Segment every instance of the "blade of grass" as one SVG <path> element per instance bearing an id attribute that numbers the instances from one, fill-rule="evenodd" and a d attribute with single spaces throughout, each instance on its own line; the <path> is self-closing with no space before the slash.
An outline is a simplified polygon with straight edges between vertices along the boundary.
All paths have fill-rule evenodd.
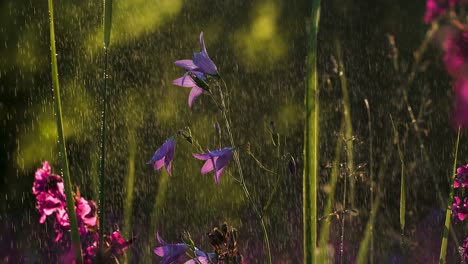
<path id="1" fill-rule="evenodd" d="M 330 190 L 328 194 L 327 202 L 323 214 L 325 218 L 321 228 L 319 244 L 319 249 L 320 249 L 317 263 L 325 263 L 329 262 L 327 256 L 327 245 L 329 237 L 330 227 L 330 219 L 327 218 L 332 212 L 335 192 L 337 180 L 338 178 L 340 161 L 343 142 L 343 138 L 340 136 L 338 136 L 336 145 L 335 150 L 334 159 L 330 176 L 330 180 L 329 187 L 330 185 Z M 343 121 L 340 131 L 339 135 L 343 134 L 344 128 L 344 123 Z"/>
<path id="2" fill-rule="evenodd" d="M 48 0 L 50 30 L 51 60 L 51 74 L 53 86 L 54 98 L 54 108 L 57 126 L 58 136 L 59 154 L 61 162 L 61 173 L 64 180 L 64 185 L 66 197 L 67 213 L 69 218 L 72 243 L 72 247 L 75 254 L 75 259 L 77 263 L 82 263 L 81 245 L 75 210 L 75 203 L 72 191 L 72 186 L 67 155 L 65 138 L 64 137 L 63 121 L 61 99 L 58 75 L 57 57 L 55 39 L 54 21 L 53 2 L 52 0 Z"/>
<path id="3" fill-rule="evenodd" d="M 317 53 L 317 35 L 319 27 L 320 11 L 320 0 L 312 0 L 312 6 L 309 42 L 309 47 L 307 59 L 307 80 L 305 98 L 306 115 L 304 137 L 304 162 L 303 189 L 303 221 L 304 227 L 303 231 L 304 243 L 304 264 L 316 263 L 315 258 L 315 254 L 317 235 L 317 190 L 318 170 L 317 165 L 318 161 L 319 107 L 319 92 L 317 80 L 317 67 L 316 63 Z"/>
<path id="4" fill-rule="evenodd" d="M 99 245 L 102 250 L 105 228 L 105 182 L 105 161 L 106 129 L 106 121 L 107 99 L 108 93 L 107 88 L 108 72 L 108 49 L 110 42 L 110 38 L 112 19 L 112 0 L 103 0 L 103 12 L 104 56 L 104 81 L 101 92 L 101 132 L 100 159 L 99 182 L 99 213 L 98 211 L 100 231 L 99 229 Z"/>
<path id="5" fill-rule="evenodd" d="M 457 139 L 455 147 L 454 160 L 452 174 L 452 182 L 450 182 L 450 193 L 448 201 L 449 201 L 447 206 L 445 224 L 441 246 L 440 254 L 439 263 L 443 264 L 446 263 L 446 253 L 448 241 L 448 237 L 451 223 L 451 208 L 453 201 L 454 190 L 453 185 L 453 180 L 455 179 L 457 167 L 457 163 L 458 149 L 460 140 L 461 130 L 462 129 L 458 128 Z"/>
<path id="6" fill-rule="evenodd" d="M 129 155 L 128 160 L 128 169 L 126 194 L 126 198 L 124 208 L 124 238 L 130 238 L 131 219 L 133 210 L 133 195 L 134 191 L 135 169 L 135 162 L 136 148 L 135 135 L 129 131 L 128 136 Z M 127 252 L 123 263 L 130 263 L 130 252 Z"/>
<path id="7" fill-rule="evenodd" d="M 405 166 L 403 152 L 401 151 L 398 132 L 394 123 L 392 116 L 390 114 L 390 118 L 394 132 L 394 139 L 397 146 L 397 149 L 401 164 L 401 174 L 400 195 L 400 222 L 401 234 L 404 235 L 405 221 L 406 205 L 405 184 L 405 176 L 404 178 L 405 172 Z"/>
<path id="8" fill-rule="evenodd" d="M 373 146 L 372 127 L 372 123 L 369 100 L 365 99 L 364 102 L 366 107 L 368 119 L 368 123 L 369 143 L 369 168 L 370 190 L 370 195 L 371 211 L 371 215 L 372 213 L 372 208 L 374 208 L 374 171 L 373 150 Z M 373 221 L 370 226 L 370 263 L 373 264 L 374 262 L 374 250 L 373 227 Z"/>
<path id="9" fill-rule="evenodd" d="M 352 208 L 354 208 L 355 186 L 354 167 L 353 144 L 353 131 L 351 119 L 351 110 L 345 70 L 343 62 L 343 56 L 341 47 L 340 42 L 336 39 L 336 50 L 337 54 L 340 83 L 342 89 L 343 99 L 343 108 L 345 127 L 346 148 L 347 158 L 347 167 L 349 171 L 350 181 L 350 193 L 349 198 Z"/>

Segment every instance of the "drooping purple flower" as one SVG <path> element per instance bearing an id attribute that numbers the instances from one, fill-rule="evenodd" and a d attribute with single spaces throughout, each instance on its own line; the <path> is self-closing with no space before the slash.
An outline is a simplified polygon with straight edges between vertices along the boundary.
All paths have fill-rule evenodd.
<path id="1" fill-rule="evenodd" d="M 468 215 L 468 198 L 464 198 L 463 203 L 460 198 L 456 196 L 454 198 L 455 202 L 452 206 L 452 217 L 456 218 L 454 219 L 457 220 L 464 221 L 464 220 Z"/>
<path id="2" fill-rule="evenodd" d="M 159 233 L 157 233 L 157 239 L 161 246 L 157 247 L 154 248 L 153 252 L 157 255 L 163 258 L 160 263 L 161 264 L 168 264 L 172 263 L 176 261 L 183 256 L 189 248 L 188 244 L 180 243 L 174 244 L 170 244 L 166 242 L 160 237 Z"/>
<path id="3" fill-rule="evenodd" d="M 157 170 L 161 169 L 164 165 L 169 174 L 171 175 L 171 166 L 175 151 L 176 141 L 173 137 L 171 137 L 156 151 L 152 158 L 147 164 L 154 164 L 154 169 Z"/>
<path id="4" fill-rule="evenodd" d="M 176 65 L 185 69 L 188 71 L 195 71 L 210 75 L 217 75 L 218 73 L 217 68 L 213 61 L 210 58 L 207 52 L 205 45 L 203 36 L 203 32 L 200 32 L 200 38 L 201 52 L 194 53 L 192 60 L 179 60 L 175 62 L 175 66 Z"/>
<path id="5" fill-rule="evenodd" d="M 454 183 L 454 188 L 457 188 L 461 186 L 464 188 L 468 186 L 468 165 L 464 165 L 458 168 L 457 169 L 457 174 Z"/>
<path id="6" fill-rule="evenodd" d="M 203 154 L 193 154 L 194 157 L 200 160 L 206 160 L 206 161 L 201 170 L 201 173 L 204 174 L 214 171 L 215 173 L 215 180 L 216 184 L 219 184 L 220 178 L 221 175 L 233 155 L 233 148 L 225 148 L 221 150 L 209 151 Z"/>
<path id="7" fill-rule="evenodd" d="M 456 127 L 468 128 L 468 78 L 463 78 L 456 81 L 454 85 L 454 105 L 455 103 L 454 109 L 453 120 Z"/>
<path id="8" fill-rule="evenodd" d="M 447 72 L 455 78 L 466 77 L 468 76 L 468 31 L 459 31 L 450 33 L 444 41 L 443 46 L 445 53 L 443 58 Z"/>
<path id="9" fill-rule="evenodd" d="M 196 84 L 196 82 L 187 74 L 185 74 L 185 75 L 177 79 L 173 80 L 172 84 L 179 86 L 188 88 L 192 88 L 191 89 L 188 100 L 189 107 L 192 107 L 194 100 L 198 97 L 203 94 L 204 90 Z M 200 72 L 191 72 L 194 74 L 199 78 L 203 80 L 202 78 L 205 78 L 203 74 Z"/>

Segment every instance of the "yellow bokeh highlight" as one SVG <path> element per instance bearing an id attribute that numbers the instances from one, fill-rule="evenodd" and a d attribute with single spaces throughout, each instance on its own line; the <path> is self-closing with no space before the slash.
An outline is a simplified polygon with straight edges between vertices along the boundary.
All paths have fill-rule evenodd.
<path id="1" fill-rule="evenodd" d="M 276 63 L 286 55 L 286 46 L 277 26 L 278 20 L 278 13 L 277 6 L 271 1 L 261 3 L 255 10 L 255 15 L 250 25 L 246 28 L 240 29 L 235 35 L 235 44 L 239 54 L 243 55 L 243 60 L 239 61 L 242 63 L 249 69 L 254 69 L 257 67 L 274 67 Z"/>
<path id="2" fill-rule="evenodd" d="M 153 32 L 166 21 L 176 16 L 182 8 L 183 3 L 182 0 L 154 0 L 150 1 L 142 0 L 123 0 L 121 1 L 115 1 L 113 7 L 112 29 L 111 30 L 110 45 L 121 44 L 135 39 L 146 33 L 151 33 Z M 103 28 L 100 26 L 94 30 L 94 34 L 91 33 L 85 44 L 89 49 L 92 52 L 103 47 Z"/>

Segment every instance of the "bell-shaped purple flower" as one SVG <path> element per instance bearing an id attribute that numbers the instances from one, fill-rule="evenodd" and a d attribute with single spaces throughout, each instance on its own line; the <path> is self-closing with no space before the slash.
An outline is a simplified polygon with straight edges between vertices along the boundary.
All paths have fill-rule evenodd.
<path id="1" fill-rule="evenodd" d="M 188 244 L 180 243 L 174 244 L 170 244 L 166 242 L 160 237 L 159 233 L 157 233 L 157 239 L 161 246 L 157 247 L 154 248 L 153 252 L 157 255 L 163 258 L 160 263 L 161 264 L 168 264 L 172 263 L 176 261 L 183 256 L 189 248 Z"/>
<path id="2" fill-rule="evenodd" d="M 206 49 L 203 36 L 203 32 L 200 32 L 200 38 L 201 52 L 194 53 L 192 60 L 179 60 L 175 62 L 175 66 L 176 65 L 185 69 L 188 71 L 196 71 L 200 72 L 204 74 L 213 75 L 217 75 L 218 73 L 217 68 L 213 61 L 210 59 Z"/>
<path id="3" fill-rule="evenodd" d="M 193 154 L 194 157 L 200 160 L 206 160 L 206 161 L 201 170 L 201 173 L 204 174 L 214 171 L 215 173 L 215 180 L 216 184 L 219 184 L 220 178 L 221 175 L 233 155 L 233 148 L 225 148 L 221 150 L 209 151 L 203 154 Z"/>
<path id="4" fill-rule="evenodd" d="M 192 107 L 194 100 L 198 97 L 204 93 L 204 89 L 198 86 L 196 82 L 187 74 L 185 74 L 185 75 L 171 82 L 175 85 L 188 88 L 192 88 L 191 89 L 188 100 L 189 107 Z M 191 72 L 194 74 L 199 78 L 202 80 L 205 78 L 202 72 Z"/>
<path id="5" fill-rule="evenodd" d="M 171 175 L 171 166 L 175 151 L 176 141 L 173 137 L 171 137 L 156 151 L 152 158 L 147 164 L 154 164 L 154 169 L 157 170 L 161 169 L 164 165 L 169 174 Z"/>

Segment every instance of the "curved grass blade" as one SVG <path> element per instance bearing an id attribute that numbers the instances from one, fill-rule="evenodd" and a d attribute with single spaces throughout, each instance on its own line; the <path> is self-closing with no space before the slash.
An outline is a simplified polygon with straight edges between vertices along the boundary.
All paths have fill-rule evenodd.
<path id="1" fill-rule="evenodd" d="M 450 193 L 447 206 L 446 213 L 445 225 L 441 245 L 440 255 L 439 259 L 439 263 L 444 264 L 446 263 L 446 254 L 448 241 L 448 237 L 450 228 L 451 220 L 451 206 L 453 202 L 453 199 L 454 191 L 452 183 L 455 178 L 456 174 L 457 164 L 458 149 L 460 140 L 461 131 L 460 127 L 458 130 L 457 139 L 455 147 L 454 160 L 452 174 L 452 178 L 451 176 L 452 181 L 450 187 Z"/>
<path id="2" fill-rule="evenodd" d="M 64 180 L 64 185 L 66 197 L 67 213 L 69 218 L 72 243 L 72 247 L 75 253 L 75 259 L 77 263 L 83 263 L 82 259 L 80 237 L 78 232 L 78 228 L 75 210 L 75 203 L 72 191 L 72 187 L 69 168 L 65 141 L 64 136 L 63 121 L 61 100 L 58 73 L 57 60 L 56 55 L 57 57 L 55 42 L 54 19 L 53 4 L 53 0 L 48 0 L 50 30 L 51 60 L 51 75 L 53 84 L 54 100 L 54 108 L 57 126 L 58 136 L 58 142 L 60 150 L 59 154 L 61 162 L 62 176 Z"/>
<path id="3" fill-rule="evenodd" d="M 405 166 L 403 153 L 400 147 L 398 132 L 394 123 L 392 116 L 390 114 L 390 118 L 394 132 L 395 141 L 397 146 L 398 154 L 400 159 L 401 165 L 401 174 L 400 195 L 400 214 L 399 212 L 400 220 L 400 224 L 401 232 L 402 236 L 404 234 L 405 222 L 406 202 L 405 187 L 405 176 L 404 178 L 405 172 Z"/>

